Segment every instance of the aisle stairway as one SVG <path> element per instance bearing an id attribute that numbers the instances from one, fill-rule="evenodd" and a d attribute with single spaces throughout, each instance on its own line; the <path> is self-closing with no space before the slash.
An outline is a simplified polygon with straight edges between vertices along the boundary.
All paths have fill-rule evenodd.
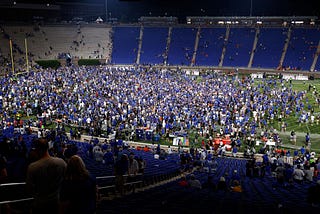
<path id="1" fill-rule="evenodd" d="M 191 62 L 191 66 L 194 66 L 195 64 L 196 57 L 198 49 L 199 42 L 201 29 L 199 26 L 198 28 L 195 40 L 194 50 Z"/>
<path id="2" fill-rule="evenodd" d="M 164 65 L 167 65 L 168 61 L 168 56 L 170 48 L 171 39 L 172 31 L 172 27 L 169 27 L 168 29 L 168 33 L 166 46 L 164 56 Z"/>
<path id="3" fill-rule="evenodd" d="M 226 51 L 226 49 L 230 33 L 230 27 L 227 27 L 226 30 L 225 38 L 224 42 L 224 46 L 223 47 L 221 56 L 219 64 L 219 68 L 220 67 L 224 64 L 223 63 Z"/>
<path id="4" fill-rule="evenodd" d="M 285 42 L 282 54 L 279 64 L 279 66 L 283 66 L 283 64 L 286 54 L 290 41 L 291 37 L 291 28 L 289 28 L 287 33 L 287 37 Z"/>
<path id="5" fill-rule="evenodd" d="M 251 53 L 249 62 L 248 67 L 249 68 L 253 67 L 252 66 L 252 64 L 254 57 L 254 55 L 257 47 L 258 39 L 259 41 L 260 28 L 257 28 L 256 31 L 255 37 Z"/>
<path id="6" fill-rule="evenodd" d="M 138 49 L 136 63 L 137 65 L 140 64 L 141 48 L 142 48 L 143 36 L 144 27 L 142 26 L 141 25 L 140 30 L 139 38 Z"/>

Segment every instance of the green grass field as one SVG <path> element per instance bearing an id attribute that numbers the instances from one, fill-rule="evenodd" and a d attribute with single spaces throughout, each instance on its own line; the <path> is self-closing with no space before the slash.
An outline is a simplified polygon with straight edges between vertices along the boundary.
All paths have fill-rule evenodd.
<path id="1" fill-rule="evenodd" d="M 316 89 L 320 89 L 320 80 L 315 80 L 313 81 L 293 81 L 292 84 L 292 89 L 296 91 L 307 91 L 306 97 L 304 100 L 304 110 L 309 111 L 308 108 L 307 100 L 310 105 L 313 106 L 315 115 L 319 115 L 320 114 L 320 110 L 319 105 L 316 104 L 316 102 L 315 98 L 313 94 L 313 88 L 309 93 L 308 91 L 309 83 L 316 87 Z M 306 133 L 307 132 L 316 134 L 320 134 L 320 122 L 319 125 L 313 124 L 314 125 L 304 123 L 300 124 L 298 122 L 298 117 L 294 114 L 292 114 L 287 118 L 283 120 L 287 123 L 287 130 L 294 130 L 297 132 L 302 132 Z M 271 124 L 276 128 L 277 126 L 279 129 L 279 124 L 276 122 L 273 123 L 275 124 Z"/>

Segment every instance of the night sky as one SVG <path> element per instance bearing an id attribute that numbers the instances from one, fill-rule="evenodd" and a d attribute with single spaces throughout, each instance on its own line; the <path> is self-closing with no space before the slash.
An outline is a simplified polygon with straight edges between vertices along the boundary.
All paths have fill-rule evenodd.
<path id="1" fill-rule="evenodd" d="M 186 16 L 250 16 L 250 6 L 252 1 L 252 16 L 311 16 L 315 15 L 319 16 L 320 11 L 319 0 L 307 0 L 303 1 L 299 0 L 141 0 L 132 1 L 108 0 L 108 10 L 112 12 L 112 16 L 118 17 L 131 15 L 135 17 L 146 16 L 175 16 L 181 19 L 185 19 Z"/>
<path id="2" fill-rule="evenodd" d="M 250 16 L 250 6 L 252 1 L 252 15 L 257 16 L 320 16 L 320 11 L 319 0 L 249 0 L 107 0 L 107 9 L 111 17 L 121 18 L 131 18 L 136 19 L 142 16 L 175 16 L 181 19 L 185 19 L 186 16 Z M 60 2 L 71 2 L 94 3 L 102 4 L 104 8 L 106 0 L 25 0 L 14 0 L 18 3 L 20 2 L 27 3 L 49 3 L 54 4 Z M 13 0 L 0 0 L 1 4 L 15 1 Z"/>

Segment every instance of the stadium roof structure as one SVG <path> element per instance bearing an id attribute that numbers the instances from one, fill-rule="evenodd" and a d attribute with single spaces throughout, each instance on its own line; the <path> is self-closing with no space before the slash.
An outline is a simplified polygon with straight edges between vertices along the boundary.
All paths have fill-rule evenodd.
<path id="1" fill-rule="evenodd" d="M 162 24 L 178 24 L 178 18 L 176 17 L 149 17 L 143 16 L 141 17 L 140 17 L 138 21 L 143 24 L 157 24 L 161 25 Z"/>
<path id="2" fill-rule="evenodd" d="M 254 25 L 271 26 L 278 26 L 301 25 L 306 26 L 310 25 L 312 26 L 320 23 L 319 22 L 318 17 L 314 16 L 228 16 L 221 16 L 215 17 L 203 16 L 205 17 L 199 16 L 190 16 L 186 18 L 186 24 L 207 25 L 229 25 L 250 26 Z"/>

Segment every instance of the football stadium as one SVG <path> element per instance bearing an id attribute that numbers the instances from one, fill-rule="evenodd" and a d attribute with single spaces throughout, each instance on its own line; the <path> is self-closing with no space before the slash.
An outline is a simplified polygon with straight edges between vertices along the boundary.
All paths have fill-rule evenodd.
<path id="1" fill-rule="evenodd" d="M 0 214 L 23 214 L 166 213 L 316 213 L 320 212 L 320 15 L 319 3 L 315 1 L 275 0 L 264 1 L 252 0 L 235 1 L 205 0 L 70 0 L 1 0 L 0 8 Z"/>

